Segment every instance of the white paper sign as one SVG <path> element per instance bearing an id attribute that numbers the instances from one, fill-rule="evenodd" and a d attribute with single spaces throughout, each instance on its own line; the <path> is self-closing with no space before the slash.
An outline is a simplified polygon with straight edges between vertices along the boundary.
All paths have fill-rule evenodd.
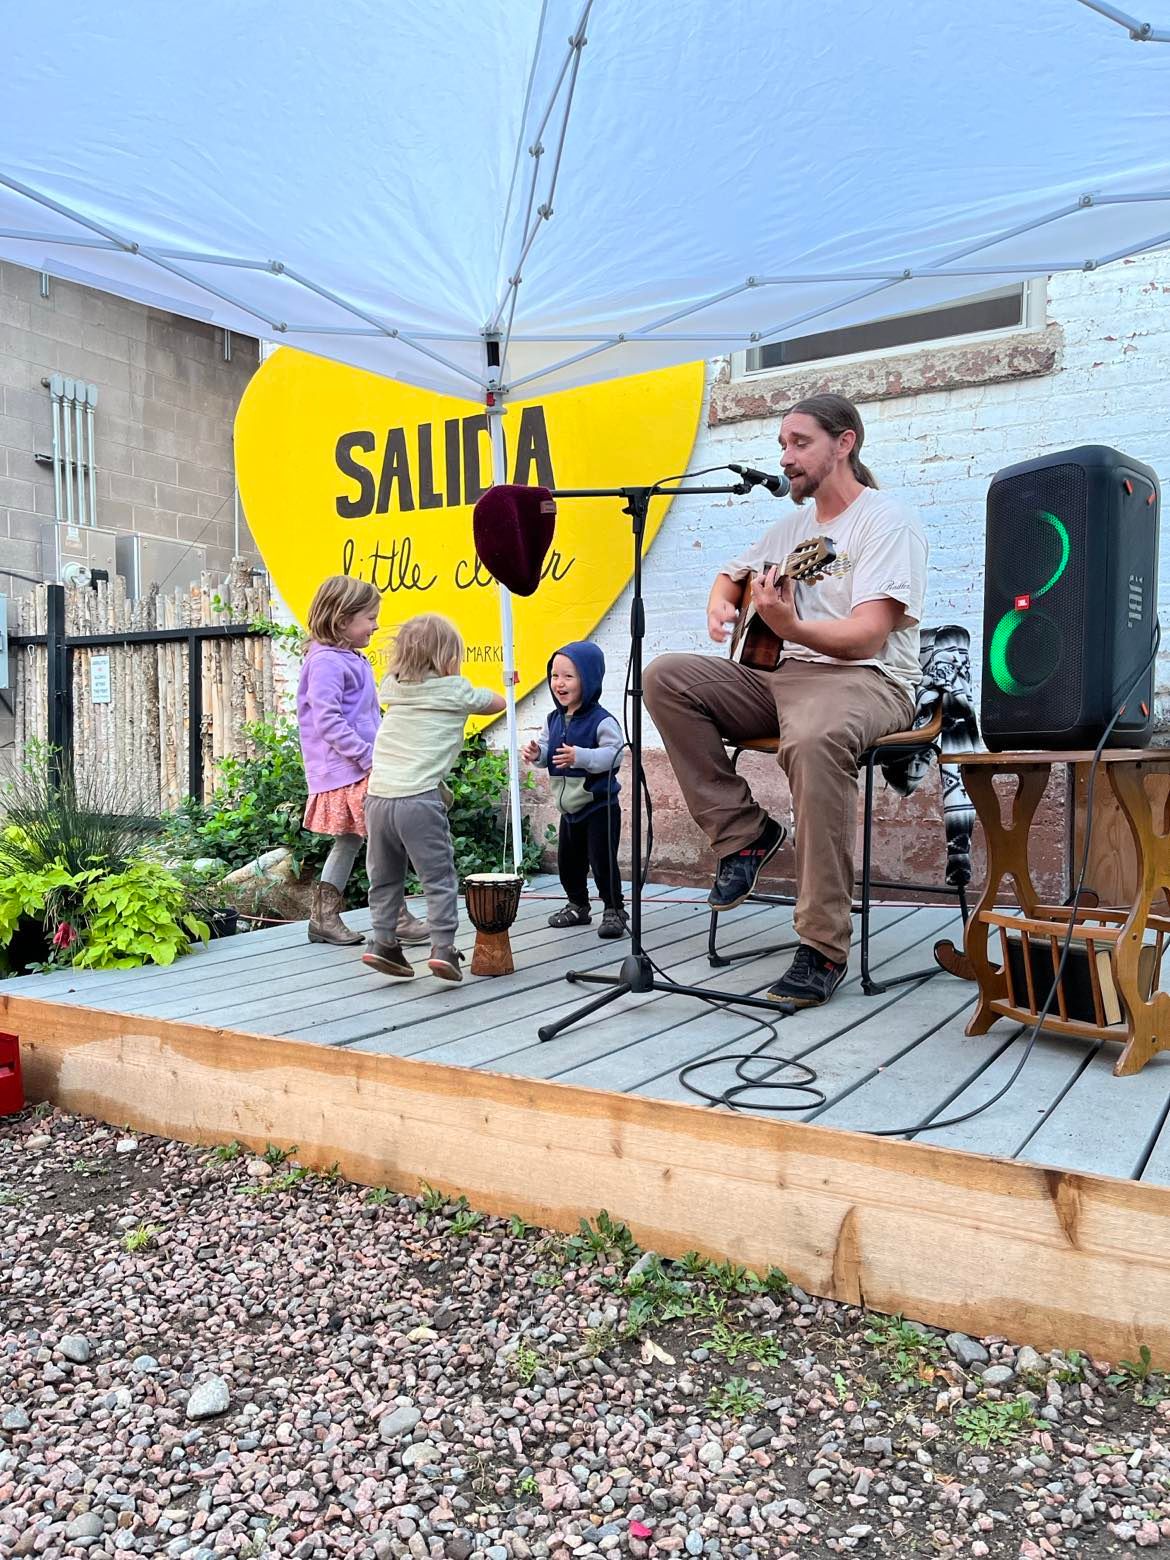
<path id="1" fill-rule="evenodd" d="M 109 655 L 91 656 L 90 666 L 91 700 L 93 704 L 110 704 L 111 698 L 110 660 Z"/>

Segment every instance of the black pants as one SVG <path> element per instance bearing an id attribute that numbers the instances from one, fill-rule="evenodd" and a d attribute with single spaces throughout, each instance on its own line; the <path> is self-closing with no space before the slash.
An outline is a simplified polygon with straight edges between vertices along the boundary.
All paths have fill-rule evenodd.
<path id="1" fill-rule="evenodd" d="M 568 899 L 575 904 L 589 904 L 588 871 L 592 870 L 598 893 L 606 909 L 620 909 L 623 905 L 622 885 L 617 858 L 621 829 L 621 807 L 615 802 L 612 806 L 600 808 L 579 822 L 571 822 L 568 814 L 561 817 L 558 845 L 558 871 L 562 887 Z"/>

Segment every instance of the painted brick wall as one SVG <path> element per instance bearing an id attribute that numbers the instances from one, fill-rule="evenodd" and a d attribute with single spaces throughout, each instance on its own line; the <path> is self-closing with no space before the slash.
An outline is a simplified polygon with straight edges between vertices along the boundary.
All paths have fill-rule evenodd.
<path id="1" fill-rule="evenodd" d="M 1165 484 L 1170 477 L 1170 254 L 1166 251 L 1095 272 L 1052 277 L 1048 286 L 1047 316 L 1062 338 L 1053 371 L 986 383 L 866 401 L 861 407 L 867 430 L 865 458 L 884 486 L 918 507 L 933 549 L 925 621 L 961 623 L 970 630 L 976 673 L 981 636 L 984 506 L 988 482 L 999 468 L 1045 452 L 1094 441 L 1109 444 L 1151 464 Z M 705 601 L 717 564 L 769 525 L 785 503 L 757 493 L 743 499 L 677 499 L 653 545 L 646 566 L 647 658 L 666 650 L 714 650 L 705 639 Z M 943 857 L 934 780 L 908 803 L 882 798 L 877 835 L 882 875 L 938 871 Z M 655 876 L 699 877 L 711 869 L 706 844 L 686 815 L 653 728 L 647 731 L 647 766 L 656 808 Z M 697 469 L 730 459 L 776 470 L 775 416 L 702 427 L 690 464 Z M 596 634 L 608 662 L 607 693 L 611 709 L 618 709 L 627 655 L 628 594 L 612 609 Z M 1043 815 L 1043 876 L 1051 888 L 1058 887 L 1063 848 L 1063 817 L 1056 797 Z M 764 761 L 754 760 L 758 796 L 783 814 L 788 808 L 786 786 Z M 1159 659 L 1158 712 L 1163 729 L 1170 725 L 1170 642 Z M 1163 620 L 1170 601 L 1170 548 L 1162 547 L 1159 602 Z M 519 712 L 522 727 L 540 719 L 546 700 L 530 697 Z M 625 545 L 628 534 L 615 504 L 615 545 Z M 781 877 L 792 869 L 784 852 L 778 860 Z M 711 364 L 712 380 L 725 365 Z"/>

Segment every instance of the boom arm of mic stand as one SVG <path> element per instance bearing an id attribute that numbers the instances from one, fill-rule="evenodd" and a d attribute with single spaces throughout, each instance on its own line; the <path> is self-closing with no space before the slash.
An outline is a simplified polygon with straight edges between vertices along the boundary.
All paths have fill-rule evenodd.
<path id="1" fill-rule="evenodd" d="M 642 590 L 642 547 L 650 499 L 691 494 L 746 494 L 752 485 L 742 481 L 734 485 L 677 486 L 661 484 L 604 489 L 551 489 L 557 499 L 613 497 L 626 499 L 625 512 L 631 516 L 634 548 L 630 626 L 631 644 L 630 696 L 632 703 L 630 746 L 633 758 L 634 779 L 631 813 L 632 887 L 630 925 L 631 950 L 622 963 L 618 976 L 600 975 L 590 971 L 569 971 L 565 977 L 570 983 L 599 984 L 610 989 L 555 1023 L 538 1028 L 538 1037 L 543 1042 L 627 993 L 652 991 L 693 996 L 723 1004 L 766 1010 L 773 1018 L 789 1016 L 794 1010 L 791 1004 L 773 1002 L 750 995 L 682 985 L 657 977 L 643 946 L 641 932 L 641 878 L 642 819 L 641 806 L 642 746 L 642 647 L 645 623 Z"/>

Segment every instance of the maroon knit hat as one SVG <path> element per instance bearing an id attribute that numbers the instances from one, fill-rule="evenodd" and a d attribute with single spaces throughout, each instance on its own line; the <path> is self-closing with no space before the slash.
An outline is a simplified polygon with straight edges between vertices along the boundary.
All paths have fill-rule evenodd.
<path id="1" fill-rule="evenodd" d="M 529 596 L 535 592 L 540 581 L 542 566 L 554 534 L 556 507 L 555 500 L 547 487 L 510 484 L 497 484 L 486 491 L 476 503 L 473 516 L 474 545 L 479 559 L 494 578 L 515 594 Z"/>

